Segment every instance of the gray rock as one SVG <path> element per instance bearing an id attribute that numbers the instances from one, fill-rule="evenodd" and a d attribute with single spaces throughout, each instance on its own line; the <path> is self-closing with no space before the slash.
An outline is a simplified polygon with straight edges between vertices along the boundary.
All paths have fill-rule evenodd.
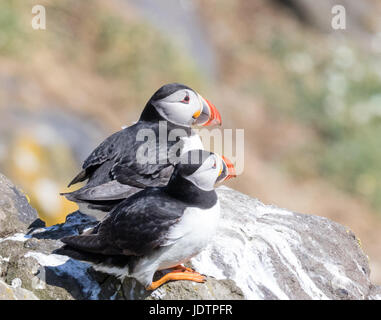
<path id="1" fill-rule="evenodd" d="M 13 286 L 8 285 L 4 282 L 0 280 L 0 300 L 38 300 L 38 298 L 32 292 L 22 288 L 18 286 L 21 285 L 21 282 L 15 281 L 13 282 Z"/>
<path id="2" fill-rule="evenodd" d="M 371 286 L 370 292 L 369 295 L 369 300 L 381 300 L 381 286 Z"/>
<path id="3" fill-rule="evenodd" d="M 190 300 L 188 299 L 197 300 L 240 300 L 245 298 L 243 293 L 232 280 L 217 280 L 211 277 L 207 277 L 207 281 L 203 284 L 186 281 L 179 281 L 168 283 L 168 284 L 157 289 L 155 293 L 147 299 L 176 300 Z"/>
<path id="4" fill-rule="evenodd" d="M 11 183 L 4 175 L 0 174 L 0 237 L 2 237 L 19 232 L 25 232 L 30 224 L 37 219 L 37 212 L 29 204 L 27 199 L 20 190 Z"/>
<path id="5" fill-rule="evenodd" d="M 359 241 L 350 230 L 325 218 L 311 215 L 299 214 L 280 209 L 272 206 L 267 206 L 256 200 L 225 187 L 221 187 L 218 191 L 221 202 L 222 212 L 221 224 L 218 233 L 208 248 L 192 260 L 192 263 L 199 272 L 221 279 L 227 278 L 235 281 L 248 299 L 367 299 L 369 295 L 371 286 L 369 278 L 370 272 L 367 258 L 362 251 Z"/>
<path id="6" fill-rule="evenodd" d="M 33 223 L 33 228 L 28 231 L 28 226 L 35 211 L 26 204 L 20 206 L 14 205 L 24 198 L 20 193 L 11 193 L 12 187 L 9 181 L 2 179 L 6 182 L 7 200 L 6 209 L 0 208 L 6 228 L 0 238 L 0 299 L 147 299 L 151 300 L 188 299 L 216 299 L 223 300 L 246 299 L 381 299 L 381 288 L 370 283 L 369 276 L 370 272 L 367 258 L 362 251 L 358 240 L 350 230 L 325 218 L 309 215 L 298 214 L 263 204 L 257 200 L 225 187 L 218 188 L 218 192 L 221 203 L 222 217 L 218 232 L 206 250 L 191 260 L 188 265 L 207 276 L 207 281 L 202 284 L 185 281 L 170 282 L 151 292 L 147 291 L 133 279 L 127 279 L 122 283 L 114 277 L 93 270 L 89 264 L 52 253 L 63 245 L 59 237 L 81 233 L 95 224 L 94 220 L 77 212 L 68 216 L 66 223 L 46 228 L 39 222 Z"/>

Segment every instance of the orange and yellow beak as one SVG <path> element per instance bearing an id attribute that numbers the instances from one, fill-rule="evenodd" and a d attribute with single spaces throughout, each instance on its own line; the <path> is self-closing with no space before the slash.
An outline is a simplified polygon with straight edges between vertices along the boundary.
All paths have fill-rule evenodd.
<path id="1" fill-rule="evenodd" d="M 225 181 L 236 177 L 236 173 L 235 168 L 233 164 L 230 160 L 223 156 L 222 157 L 222 158 L 226 166 L 227 170 L 227 175 L 225 179 Z"/>
<path id="2" fill-rule="evenodd" d="M 235 168 L 233 164 L 230 160 L 223 156 L 222 155 L 223 164 L 223 168 L 220 174 L 220 177 L 219 182 L 226 181 L 228 180 L 236 177 L 236 173 Z"/>
<path id="3" fill-rule="evenodd" d="M 202 103 L 202 109 L 194 114 L 193 117 L 196 119 L 193 125 L 206 126 L 222 125 L 222 121 L 221 116 L 218 110 L 217 109 L 211 102 L 199 95 L 200 100 Z"/>

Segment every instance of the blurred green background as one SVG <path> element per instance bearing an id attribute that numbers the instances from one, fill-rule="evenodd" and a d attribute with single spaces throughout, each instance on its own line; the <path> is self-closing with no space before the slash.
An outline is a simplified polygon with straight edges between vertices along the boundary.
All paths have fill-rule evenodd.
<path id="1" fill-rule="evenodd" d="M 76 209 L 75 205 L 58 196 L 78 170 L 82 162 L 95 146 L 111 133 L 136 120 L 145 103 L 156 89 L 165 83 L 177 81 L 189 85 L 215 104 L 222 114 L 225 128 L 245 128 L 245 173 L 229 185 L 264 201 L 296 211 L 325 216 L 344 224 L 359 236 L 370 259 L 373 280 L 381 284 L 381 41 L 380 1 L 370 0 L 357 1 L 265 0 L 242 1 L 232 0 L 111 0 L 63 0 L 59 1 L 1 0 L 0 5 L 0 170 L 22 188 L 48 225 L 64 221 L 66 215 Z M 34 30 L 31 25 L 32 7 L 38 4 L 46 7 L 46 30 Z M 346 30 L 332 30 L 332 6 L 341 3 L 346 9 Z"/>

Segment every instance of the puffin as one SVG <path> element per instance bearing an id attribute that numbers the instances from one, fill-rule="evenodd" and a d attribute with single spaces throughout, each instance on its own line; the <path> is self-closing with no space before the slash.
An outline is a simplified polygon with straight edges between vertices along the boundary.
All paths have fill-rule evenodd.
<path id="1" fill-rule="evenodd" d="M 217 154 L 203 150 L 192 150 L 184 154 L 176 165 L 168 183 L 166 187 L 149 187 L 125 199 L 114 208 L 105 219 L 96 226 L 90 234 L 85 234 L 65 237 L 60 240 L 66 245 L 54 252 L 57 254 L 66 255 L 78 260 L 86 261 L 92 265 L 95 270 L 114 275 L 123 281 L 125 277 L 133 277 L 148 290 L 154 290 L 169 280 L 188 280 L 198 282 L 205 282 L 205 276 L 182 265 L 206 247 L 217 228 L 220 212 L 220 206 L 217 194 L 215 190 L 215 185 L 236 176 L 234 166 L 228 159 Z M 155 271 L 164 270 L 170 271 L 159 279 L 153 282 Z"/>
<path id="2" fill-rule="evenodd" d="M 89 215 L 100 221 L 119 203 L 124 199 L 147 187 L 154 187 L 167 185 L 176 163 L 181 155 L 192 149 L 204 149 L 200 137 L 192 130 L 192 126 L 205 126 L 222 125 L 220 114 L 214 105 L 188 86 L 177 83 L 171 83 L 163 86 L 156 91 L 146 104 L 139 119 L 136 123 L 113 134 L 103 141 L 88 157 L 84 162 L 80 173 L 69 183 L 68 187 L 80 182 L 87 181 L 85 186 L 73 192 L 60 194 L 78 204 L 80 213 Z M 146 138 L 142 137 L 145 133 L 150 140 L 148 144 Z M 175 137 L 170 135 L 174 133 Z"/>

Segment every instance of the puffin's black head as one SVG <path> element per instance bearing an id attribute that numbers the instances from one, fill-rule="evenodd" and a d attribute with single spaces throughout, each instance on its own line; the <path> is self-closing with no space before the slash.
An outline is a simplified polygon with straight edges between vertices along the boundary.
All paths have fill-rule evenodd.
<path id="1" fill-rule="evenodd" d="M 202 150 L 191 150 L 184 154 L 181 158 L 179 163 L 175 167 L 170 183 L 176 180 L 180 177 L 192 183 L 192 184 L 205 191 L 209 191 L 213 190 L 216 183 L 221 182 L 236 176 L 234 166 L 227 158 L 219 156 L 218 154 Z"/>
<path id="2" fill-rule="evenodd" d="M 176 83 L 171 83 L 163 86 L 158 90 L 154 94 L 148 102 L 141 116 L 140 120 L 158 121 L 162 118 L 176 125 L 188 127 L 195 125 L 209 126 L 210 125 L 221 125 L 221 117 L 215 106 L 192 89 L 182 84 Z"/>

